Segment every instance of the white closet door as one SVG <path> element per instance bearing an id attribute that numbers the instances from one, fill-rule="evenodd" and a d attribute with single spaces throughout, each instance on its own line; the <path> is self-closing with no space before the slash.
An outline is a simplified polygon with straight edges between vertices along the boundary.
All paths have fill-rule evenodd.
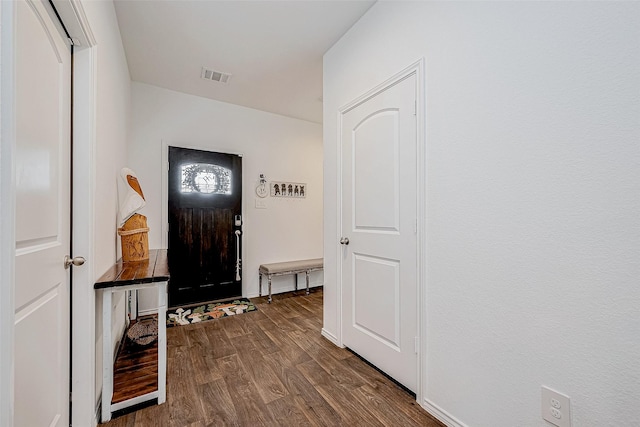
<path id="1" fill-rule="evenodd" d="M 416 75 L 412 74 L 375 95 L 342 115 L 342 240 L 343 338 L 344 344 L 414 392 L 417 388 L 417 357 L 415 345 L 417 333 L 417 236 L 416 232 L 417 206 L 417 141 L 415 107 L 416 93 Z"/>
<path id="2" fill-rule="evenodd" d="M 69 253 L 70 207 L 69 181 L 71 53 L 67 41 L 61 34 L 49 12 L 50 4 L 35 0 L 19 0 L 16 5 L 16 138 L 15 184 L 16 188 L 15 327 L 15 414 L 14 425 L 19 426 L 66 426 L 69 422 L 69 273 L 64 267 L 64 257 Z"/>

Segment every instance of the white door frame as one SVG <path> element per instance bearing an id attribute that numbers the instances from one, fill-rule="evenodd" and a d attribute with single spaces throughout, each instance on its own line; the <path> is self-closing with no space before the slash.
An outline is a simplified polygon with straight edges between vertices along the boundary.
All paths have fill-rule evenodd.
<path id="1" fill-rule="evenodd" d="M 425 388 L 424 374 L 426 370 L 426 295 L 427 284 L 426 279 L 426 234 L 427 230 L 426 205 L 427 196 L 426 173 L 425 106 L 425 91 L 424 58 L 421 58 L 403 70 L 354 100 L 340 108 L 337 114 L 337 139 L 338 143 L 337 156 L 338 171 L 337 176 L 337 232 L 335 239 L 337 266 L 337 302 L 338 312 L 336 341 L 340 347 L 344 347 L 343 336 L 344 323 L 342 305 L 342 248 L 338 243 L 343 231 L 342 208 L 343 186 L 342 173 L 343 166 L 342 161 L 342 130 L 343 116 L 350 110 L 412 74 L 416 74 L 416 134 L 417 154 L 416 158 L 417 166 L 417 243 L 416 247 L 417 255 L 417 330 L 419 341 L 417 364 L 417 384 L 416 399 L 418 403 L 422 405 Z"/>
<path id="2" fill-rule="evenodd" d="M 14 95 L 15 81 L 14 70 L 15 40 L 14 35 L 15 3 L 2 1 L 0 5 L 0 81 L 0 184 L 0 234 L 1 238 L 0 243 L 0 426 L 13 426 L 14 374 L 13 352 L 14 334 L 14 271 L 15 247 L 15 198 L 16 194 L 14 176 L 15 138 L 15 104 Z"/>
<path id="3" fill-rule="evenodd" d="M 84 256 L 88 261 L 82 268 L 73 270 L 73 297 L 72 350 L 73 401 L 72 414 L 73 425 L 96 425 L 95 406 L 95 295 L 93 289 L 94 276 L 93 267 L 94 219 L 93 212 L 95 123 L 96 43 L 80 0 L 53 0 L 54 4 L 74 43 L 74 72 L 73 149 L 74 203 L 73 246 L 75 254 Z M 15 61 L 15 3 L 3 0 L 0 4 L 1 31 L 0 82 L 1 105 L 0 111 L 0 231 L 2 238 L 0 242 L 0 426 L 12 426 L 14 411 L 14 365 L 13 361 L 14 339 L 14 309 L 15 207 L 14 159 L 15 155 Z"/>
<path id="4" fill-rule="evenodd" d="M 80 41 L 80 46 L 74 46 L 73 111 L 73 160 L 72 249 L 75 255 L 84 256 L 87 261 L 82 268 L 72 269 L 72 346 L 71 353 L 72 397 L 71 418 L 73 426 L 95 426 L 97 422 L 97 406 L 96 385 L 95 292 L 93 287 L 96 277 L 94 267 L 95 252 L 94 247 L 95 236 L 94 217 L 95 171 L 95 157 L 96 125 L 95 114 L 97 83 L 97 44 L 81 3 L 77 0 L 54 0 L 55 7 L 75 42 Z"/>

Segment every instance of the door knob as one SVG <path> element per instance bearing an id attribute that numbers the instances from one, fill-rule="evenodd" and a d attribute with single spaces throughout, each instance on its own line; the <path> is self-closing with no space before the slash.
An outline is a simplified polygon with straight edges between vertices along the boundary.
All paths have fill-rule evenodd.
<path id="1" fill-rule="evenodd" d="M 64 261 L 64 265 L 65 269 L 68 269 L 71 265 L 75 266 L 79 266 L 83 265 L 86 261 L 84 257 L 79 256 L 71 258 L 69 255 L 66 255 Z"/>
<path id="2" fill-rule="evenodd" d="M 347 245 L 349 244 L 349 239 L 345 237 L 342 237 L 340 240 L 340 244 Z"/>

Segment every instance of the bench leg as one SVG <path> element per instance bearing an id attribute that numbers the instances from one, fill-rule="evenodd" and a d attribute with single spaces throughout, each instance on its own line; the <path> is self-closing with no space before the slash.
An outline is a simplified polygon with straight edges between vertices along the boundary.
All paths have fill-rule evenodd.
<path id="1" fill-rule="evenodd" d="M 310 275 L 308 269 L 306 272 L 306 295 L 309 295 L 310 291 L 309 292 Z"/>
<path id="2" fill-rule="evenodd" d="M 262 295 L 262 273 L 259 272 L 259 297 L 263 296 Z"/>
<path id="3" fill-rule="evenodd" d="M 272 277 L 270 273 L 268 276 L 268 290 L 269 292 L 268 303 L 271 303 L 272 301 Z"/>

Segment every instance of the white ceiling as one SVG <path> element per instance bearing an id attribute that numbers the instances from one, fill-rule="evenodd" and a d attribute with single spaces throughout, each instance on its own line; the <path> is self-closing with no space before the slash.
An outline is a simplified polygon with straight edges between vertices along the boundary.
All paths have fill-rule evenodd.
<path id="1" fill-rule="evenodd" d="M 319 123 L 322 123 L 322 56 L 373 4 L 375 0 L 341 1 L 183 1 L 139 1 L 115 0 L 115 7 L 132 80 L 191 94 Z M 200 78 L 202 66 L 232 74 L 229 84 L 209 81 Z"/>

